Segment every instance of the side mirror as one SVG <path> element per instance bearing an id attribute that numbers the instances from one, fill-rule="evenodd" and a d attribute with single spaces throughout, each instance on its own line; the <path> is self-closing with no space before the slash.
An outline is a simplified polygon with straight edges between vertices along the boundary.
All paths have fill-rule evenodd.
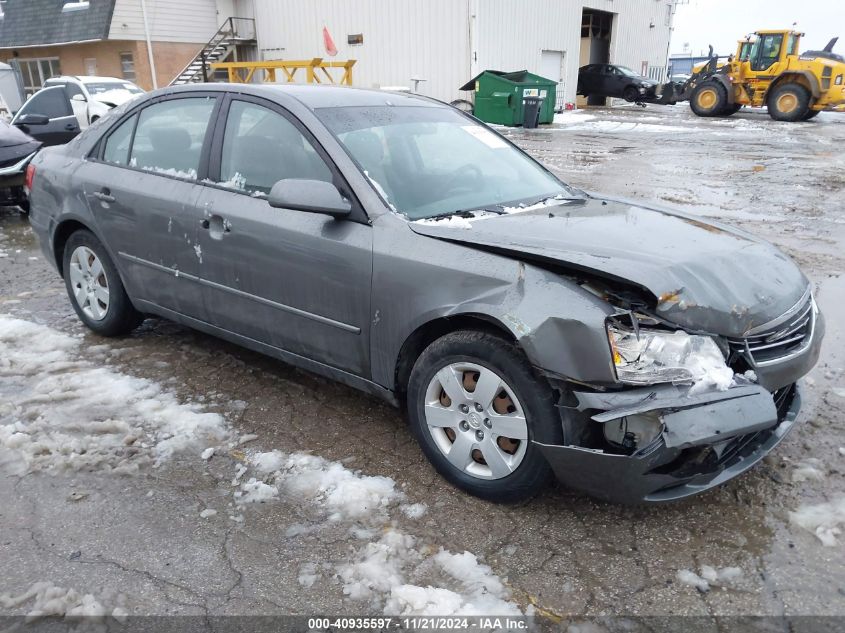
<path id="1" fill-rule="evenodd" d="M 284 179 L 276 183 L 272 188 L 268 197 L 268 202 L 271 207 L 297 210 L 306 212 L 326 214 L 336 218 L 342 218 L 347 216 L 351 213 L 352 207 L 351 203 L 343 197 L 334 185 L 324 181 L 304 179 Z"/>
<path id="2" fill-rule="evenodd" d="M 47 125 L 50 121 L 49 117 L 45 115 L 32 113 L 32 114 L 27 113 L 20 116 L 15 122 L 16 125 L 25 125 L 30 126 Z"/>
<path id="3" fill-rule="evenodd" d="M 74 101 L 81 102 L 87 102 L 87 100 L 84 95 L 80 93 L 76 93 L 70 98 Z"/>

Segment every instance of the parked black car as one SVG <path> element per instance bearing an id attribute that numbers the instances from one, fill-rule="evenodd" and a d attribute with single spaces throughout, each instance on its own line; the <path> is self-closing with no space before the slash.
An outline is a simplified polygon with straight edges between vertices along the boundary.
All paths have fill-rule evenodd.
<path id="1" fill-rule="evenodd" d="M 28 99 L 12 119 L 11 124 L 46 146 L 65 144 L 79 134 L 81 130 L 78 120 L 73 110 L 64 88 L 60 85 L 41 89 Z"/>
<path id="2" fill-rule="evenodd" d="M 639 75 L 627 67 L 609 64 L 592 64 L 580 68 L 577 89 L 577 94 L 587 97 L 593 96 L 619 98 L 632 102 L 655 100 L 660 99 L 662 92 L 660 83 L 652 79 Z"/>
<path id="3" fill-rule="evenodd" d="M 24 211 L 28 210 L 27 196 L 24 190 L 25 168 L 42 144 L 14 126 L 10 125 L 4 121 L 0 121 L 0 205 L 7 206 L 20 206 Z"/>

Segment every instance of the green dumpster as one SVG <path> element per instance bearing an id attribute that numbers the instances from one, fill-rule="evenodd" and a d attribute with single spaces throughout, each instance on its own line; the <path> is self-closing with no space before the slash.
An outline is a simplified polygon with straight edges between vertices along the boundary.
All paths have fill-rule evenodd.
<path id="1" fill-rule="evenodd" d="M 539 123 L 553 123 L 557 82 L 541 77 L 526 70 L 511 72 L 486 70 L 459 89 L 475 91 L 473 115 L 484 122 L 515 126 L 521 126 L 524 120 L 523 101 L 524 97 L 539 97 L 543 99 L 539 119 Z"/>

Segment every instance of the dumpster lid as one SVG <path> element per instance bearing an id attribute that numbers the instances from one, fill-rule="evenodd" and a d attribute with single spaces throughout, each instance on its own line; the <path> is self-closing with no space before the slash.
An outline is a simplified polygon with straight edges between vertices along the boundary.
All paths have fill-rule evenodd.
<path id="1" fill-rule="evenodd" d="M 552 80 L 532 74 L 526 69 L 521 70 L 511 71 L 486 70 L 477 75 L 458 89 L 464 91 L 474 91 L 476 81 L 485 74 L 492 74 L 514 83 L 528 83 L 547 82 L 550 84 L 556 84 Z M 531 77 L 526 81 L 527 76 Z"/>

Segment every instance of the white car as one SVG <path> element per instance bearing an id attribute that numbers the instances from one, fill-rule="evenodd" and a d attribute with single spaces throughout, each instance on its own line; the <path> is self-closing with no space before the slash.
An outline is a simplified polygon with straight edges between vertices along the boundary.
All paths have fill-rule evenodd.
<path id="1" fill-rule="evenodd" d="M 131 81 L 110 77 L 84 76 L 61 76 L 48 79 L 43 87 L 63 86 L 82 130 L 102 116 L 112 108 L 122 104 L 145 92 Z"/>

